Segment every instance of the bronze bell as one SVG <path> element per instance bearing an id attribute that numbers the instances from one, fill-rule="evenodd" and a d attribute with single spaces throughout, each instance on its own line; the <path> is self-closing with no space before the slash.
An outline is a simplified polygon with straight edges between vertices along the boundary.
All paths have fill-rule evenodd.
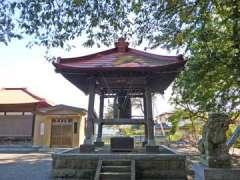
<path id="1" fill-rule="evenodd" d="M 120 119 L 123 118 L 127 118 L 127 119 L 131 118 L 131 100 L 129 96 L 128 97 L 127 92 L 120 92 L 122 93 L 117 93 L 115 98 L 114 101 L 114 118 Z"/>

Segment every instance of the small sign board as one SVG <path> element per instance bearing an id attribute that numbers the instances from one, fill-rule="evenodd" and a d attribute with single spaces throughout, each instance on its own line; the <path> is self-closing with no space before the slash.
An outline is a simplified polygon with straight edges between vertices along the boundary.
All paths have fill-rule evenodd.
<path id="1" fill-rule="evenodd" d="M 44 135 L 45 127 L 45 126 L 44 122 L 41 122 L 40 125 L 40 135 Z"/>

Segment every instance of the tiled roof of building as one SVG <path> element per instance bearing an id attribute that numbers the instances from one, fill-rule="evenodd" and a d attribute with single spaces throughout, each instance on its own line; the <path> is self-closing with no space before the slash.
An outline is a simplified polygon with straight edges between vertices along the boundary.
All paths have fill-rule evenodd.
<path id="1" fill-rule="evenodd" d="M 89 93 L 89 77 L 96 77 L 96 93 L 115 91 L 123 90 L 123 89 L 144 91 L 146 85 L 154 92 L 158 92 L 163 93 L 165 89 L 169 86 L 179 72 L 183 69 L 185 62 L 182 55 L 174 56 L 165 56 L 153 54 L 133 49 L 128 47 L 129 44 L 122 37 L 115 44 L 115 48 L 86 56 L 70 58 L 60 58 L 55 62 L 53 62 L 57 72 L 62 74 L 67 79 L 77 87 L 87 94 Z"/>
<path id="2" fill-rule="evenodd" d="M 42 108 L 38 109 L 38 112 L 43 114 L 47 114 L 55 111 L 68 110 L 75 111 L 73 112 L 80 113 L 86 113 L 87 115 L 87 109 L 76 107 L 62 104 L 58 104 L 60 105 L 56 105 L 51 107 Z M 94 113 L 94 117 L 97 118 L 97 115 L 95 111 Z"/>
<path id="3" fill-rule="evenodd" d="M 37 111 L 44 114 L 46 114 L 53 111 L 60 110 L 70 110 L 80 113 L 78 112 L 82 113 L 81 112 L 87 113 L 87 110 L 83 108 L 80 108 L 66 105 L 62 104 L 58 104 L 60 105 L 51 106 L 53 107 L 42 108 Z"/>
<path id="4" fill-rule="evenodd" d="M 90 70 L 102 70 L 104 71 L 116 69 L 122 70 L 125 69 L 132 70 L 130 69 L 139 70 L 143 70 L 155 68 L 180 64 L 184 64 L 183 57 L 182 55 L 176 56 L 165 56 L 148 53 L 134 49 L 128 47 L 128 43 L 124 39 L 120 38 L 118 42 L 115 44 L 115 48 L 104 51 L 97 53 L 85 56 L 72 58 L 58 58 L 58 61 L 53 63 L 57 69 L 67 69 Z"/>
<path id="5" fill-rule="evenodd" d="M 25 88 L 3 88 L 1 89 L 0 90 L 0 103 L 1 105 L 8 104 L 21 104 L 38 103 L 42 103 L 43 105 L 50 106 L 52 105 L 52 103 L 43 98 L 39 97 L 34 94 L 30 92 Z"/>

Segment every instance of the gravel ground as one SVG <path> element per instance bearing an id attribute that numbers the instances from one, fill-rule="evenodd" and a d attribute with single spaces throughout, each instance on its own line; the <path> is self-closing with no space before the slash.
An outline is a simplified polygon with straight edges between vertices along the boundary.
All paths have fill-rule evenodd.
<path id="1" fill-rule="evenodd" d="M 47 180 L 52 178 L 50 178 L 51 170 L 51 154 L 47 153 L 0 153 L 0 180 Z"/>
<path id="2" fill-rule="evenodd" d="M 200 154 L 197 148 L 190 145 L 181 145 L 171 144 L 170 147 L 172 148 L 180 154 L 182 154 L 187 155 L 189 160 L 190 163 L 189 169 L 191 165 L 193 163 L 198 163 L 200 160 Z M 229 152 L 232 156 L 232 166 L 236 168 L 240 168 L 240 149 L 238 148 L 230 148 Z"/>

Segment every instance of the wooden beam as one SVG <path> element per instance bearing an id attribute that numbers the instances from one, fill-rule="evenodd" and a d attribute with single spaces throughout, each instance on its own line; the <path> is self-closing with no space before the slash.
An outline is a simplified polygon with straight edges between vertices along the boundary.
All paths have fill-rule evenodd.
<path id="1" fill-rule="evenodd" d="M 131 98 L 142 98 L 143 96 L 143 94 L 136 95 L 138 94 L 133 95 L 129 94 L 128 96 Z M 116 97 L 116 95 L 104 95 L 104 98 L 112 98 Z M 120 97 L 119 95 L 118 97 Z"/>
<path id="2" fill-rule="evenodd" d="M 109 87 L 107 88 L 103 88 L 100 90 L 104 91 L 105 94 L 109 93 L 111 94 L 118 93 L 124 91 L 126 91 L 128 93 L 143 93 L 144 91 L 144 87 L 140 88 L 130 88 L 132 89 L 120 87 L 119 88 Z"/>
<path id="3" fill-rule="evenodd" d="M 23 104 L 0 104 L 0 111 L 3 112 L 31 112 L 35 113 L 36 107 L 36 103 L 27 103 Z"/>
<path id="4" fill-rule="evenodd" d="M 121 125 L 128 124 L 145 124 L 145 120 L 143 119 L 103 119 L 102 122 L 103 124 L 112 125 L 119 125 L 123 124 Z"/>

